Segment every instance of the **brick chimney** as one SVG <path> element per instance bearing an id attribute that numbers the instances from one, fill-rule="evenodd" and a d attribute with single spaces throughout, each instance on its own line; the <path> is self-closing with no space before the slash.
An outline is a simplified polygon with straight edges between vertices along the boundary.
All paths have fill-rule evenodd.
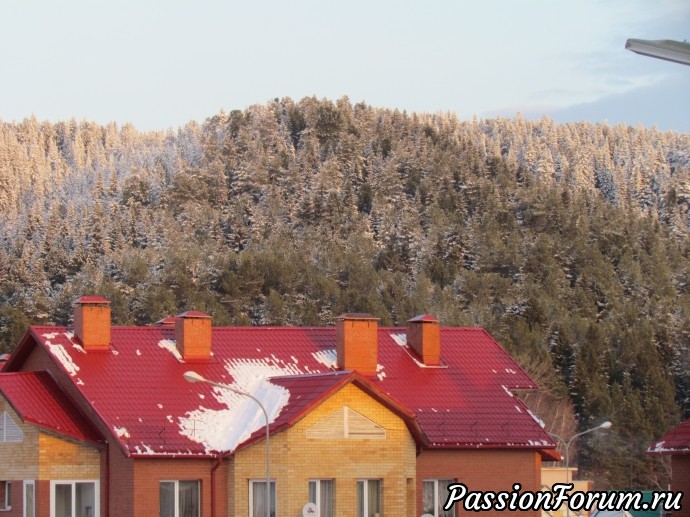
<path id="1" fill-rule="evenodd" d="M 426 365 L 440 365 L 440 324 L 438 319 L 431 315 L 427 314 L 421 314 L 408 320 L 407 333 L 406 337 L 408 346 L 414 350 L 420 357 L 422 362 Z"/>
<path id="2" fill-rule="evenodd" d="M 100 296 L 83 296 L 74 302 L 74 334 L 83 347 L 88 352 L 107 352 L 110 348 L 111 314 L 110 301 Z"/>
<path id="3" fill-rule="evenodd" d="M 378 319 L 369 314 L 361 314 L 346 313 L 336 317 L 337 355 L 337 367 L 342 370 L 355 370 L 364 375 L 374 376 L 377 372 Z"/>
<path id="4" fill-rule="evenodd" d="M 177 316 L 175 322 L 175 333 L 176 345 L 185 362 L 205 362 L 210 360 L 211 354 L 211 318 L 207 314 L 196 311 L 187 311 Z"/>

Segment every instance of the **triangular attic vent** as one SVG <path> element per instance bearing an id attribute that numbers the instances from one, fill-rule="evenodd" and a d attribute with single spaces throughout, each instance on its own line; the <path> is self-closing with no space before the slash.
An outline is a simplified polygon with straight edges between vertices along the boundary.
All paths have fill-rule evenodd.
<path id="1" fill-rule="evenodd" d="M 21 429 L 14 421 L 10 415 L 5 410 L 0 417 L 0 443 L 5 442 L 23 442 L 23 433 Z"/>
<path id="2" fill-rule="evenodd" d="M 385 429 L 351 408 L 345 406 L 324 419 L 310 427 L 306 433 L 307 438 L 318 439 L 350 438 L 355 439 L 385 439 L 386 435 Z"/>

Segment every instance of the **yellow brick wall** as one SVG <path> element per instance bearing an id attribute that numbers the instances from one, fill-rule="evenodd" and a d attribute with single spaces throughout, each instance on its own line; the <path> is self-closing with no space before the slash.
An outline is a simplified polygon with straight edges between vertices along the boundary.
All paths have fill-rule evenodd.
<path id="1" fill-rule="evenodd" d="M 34 425 L 24 423 L 4 397 L 0 396 L 0 416 L 5 410 L 24 433 L 24 439 L 22 443 L 0 443 L 0 480 L 61 480 L 100 479 L 100 455 L 98 449 L 54 436 L 44 432 Z"/>
<path id="2" fill-rule="evenodd" d="M 301 515 L 301 509 L 308 500 L 308 483 L 310 479 L 335 479 L 335 516 L 356 516 L 356 485 L 358 479 L 383 479 L 383 516 L 415 516 L 414 496 L 416 445 L 403 420 L 352 384 L 349 384 L 326 400 L 295 425 L 271 438 L 271 476 L 277 483 L 277 516 Z M 239 516 L 249 515 L 249 479 L 265 480 L 265 443 L 262 441 L 235 454 L 229 465 L 229 515 Z M 306 439 L 306 429 L 347 405 L 386 430 L 386 439 Z"/>
<path id="3" fill-rule="evenodd" d="M 22 443 L 6 443 L 0 442 L 0 480 L 8 480 L 37 479 L 38 471 L 38 446 L 39 432 L 37 428 L 31 425 L 23 423 L 20 417 L 12 408 L 5 398 L 0 395 L 0 416 L 6 411 L 24 433 L 24 438 Z"/>
<path id="4" fill-rule="evenodd" d="M 40 433 L 38 443 L 40 456 L 39 479 L 46 480 L 55 480 L 59 479 L 70 480 L 91 480 L 100 478 L 100 454 L 97 449 L 49 435 L 44 433 Z"/>

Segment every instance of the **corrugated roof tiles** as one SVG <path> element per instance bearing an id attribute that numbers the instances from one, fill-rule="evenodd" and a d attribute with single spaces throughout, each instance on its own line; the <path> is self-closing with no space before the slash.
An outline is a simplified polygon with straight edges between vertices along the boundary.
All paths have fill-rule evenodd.
<path id="1" fill-rule="evenodd" d="M 214 327 L 212 331 L 212 357 L 207 363 L 184 364 L 174 352 L 174 326 L 112 327 L 110 353 L 88 353 L 73 340 L 71 329 L 62 327 L 32 327 L 31 334 L 51 355 L 118 440 L 127 454 L 206 455 L 212 453 L 204 444 L 204 421 L 188 421 L 201 412 L 222 412 L 229 408 L 219 389 L 206 384 L 189 384 L 182 378 L 185 371 L 193 369 L 207 379 L 241 388 L 251 386 L 260 378 L 271 378 L 290 392 L 289 400 L 274 420 L 274 426 L 288 415 L 299 414 L 311 389 L 318 393 L 329 389 L 329 381 L 321 375 L 313 380 L 313 387 L 307 378 L 292 382 L 279 377 L 335 372 L 336 329 L 332 327 Z M 441 327 L 441 365 L 433 368 L 421 365 L 405 344 L 405 329 L 379 327 L 377 375 L 367 380 L 378 390 L 414 413 L 429 447 L 516 448 L 549 449 L 555 445 L 522 401 L 511 394 L 512 390 L 536 388 L 535 384 L 513 360 L 483 329 Z"/>

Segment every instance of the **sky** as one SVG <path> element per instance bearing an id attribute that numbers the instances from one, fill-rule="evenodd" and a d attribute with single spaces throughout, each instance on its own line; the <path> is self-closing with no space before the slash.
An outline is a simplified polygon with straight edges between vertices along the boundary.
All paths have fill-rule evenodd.
<path id="1" fill-rule="evenodd" d="M 626 38 L 690 40 L 690 0 L 681 0 L 275 0 L 155 0 L 1 0 L 0 5 L 0 121 L 18 121 L 31 116 L 52 122 L 71 119 L 134 124 L 139 130 L 164 130 L 226 112 L 284 97 L 297 101 L 306 96 L 336 100 L 346 95 L 354 103 L 362 101 L 372 106 L 427 113 L 454 112 L 463 120 L 474 118 L 513 117 L 519 112 L 528 119 L 547 116 L 559 122 L 580 121 L 619 123 L 690 133 L 690 67 L 639 55 L 624 49 Z"/>

